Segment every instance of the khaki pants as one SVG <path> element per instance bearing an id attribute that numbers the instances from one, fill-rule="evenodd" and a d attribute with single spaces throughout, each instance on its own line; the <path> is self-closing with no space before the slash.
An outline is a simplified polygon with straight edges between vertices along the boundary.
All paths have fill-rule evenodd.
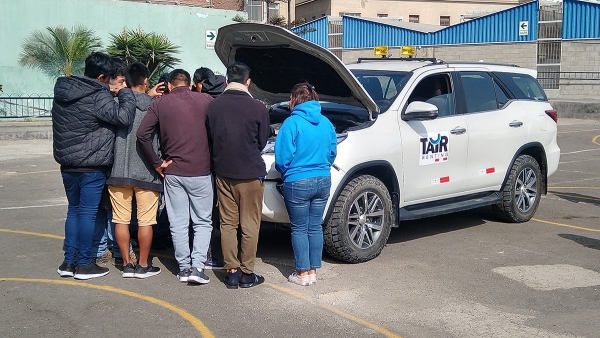
<path id="1" fill-rule="evenodd" d="M 216 181 L 219 205 L 220 217 L 221 243 L 225 266 L 226 270 L 240 268 L 243 273 L 250 274 L 254 271 L 262 208 L 262 202 L 264 190 L 264 182 L 258 179 L 244 180 L 226 178 L 217 176 Z M 238 231 L 241 232 L 240 254 L 238 260 Z"/>

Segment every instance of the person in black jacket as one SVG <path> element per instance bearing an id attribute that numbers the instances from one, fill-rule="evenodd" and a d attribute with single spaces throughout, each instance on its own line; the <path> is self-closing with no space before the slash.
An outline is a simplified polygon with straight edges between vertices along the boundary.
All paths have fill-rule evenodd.
<path id="1" fill-rule="evenodd" d="M 60 164 L 63 181 L 68 202 L 68 210 L 65 224 L 64 261 L 59 267 L 57 271 L 61 277 L 72 277 L 85 280 L 103 276 L 109 273 L 109 269 L 92 263 L 92 241 L 96 217 L 107 175 L 111 170 L 115 137 L 115 126 L 126 127 L 134 121 L 136 104 L 135 97 L 129 88 L 120 88 L 117 93 L 118 103 L 109 89 L 109 81 L 113 76 L 114 69 L 110 56 L 96 51 L 86 58 L 84 77 L 71 76 L 58 78 L 54 90 L 54 98 L 52 110 L 53 140 L 53 149 L 54 159 Z"/>
<path id="2" fill-rule="evenodd" d="M 227 68 L 227 87 L 223 93 L 209 104 L 207 116 L 212 142 L 212 157 L 216 179 L 220 214 L 221 242 L 225 265 L 228 272 L 225 282 L 227 288 L 234 289 L 239 287 L 248 288 L 265 282 L 263 277 L 254 273 L 254 269 L 260 224 L 266 169 L 261 153 L 271 132 L 268 111 L 265 105 L 251 96 L 247 89 L 250 84 L 250 69 L 245 63 L 235 62 Z M 238 259 L 238 231 L 242 232 L 240 257 Z"/>
<path id="3" fill-rule="evenodd" d="M 222 94 L 226 87 L 226 80 L 224 76 L 220 75 L 215 75 L 211 69 L 205 67 L 201 67 L 196 70 L 193 77 L 193 81 L 194 85 L 192 89 L 194 91 L 205 93 L 211 95 L 214 99 Z"/>

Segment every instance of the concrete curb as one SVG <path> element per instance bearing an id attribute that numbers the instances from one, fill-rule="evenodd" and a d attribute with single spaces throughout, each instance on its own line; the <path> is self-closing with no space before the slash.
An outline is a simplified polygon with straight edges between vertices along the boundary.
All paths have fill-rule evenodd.
<path id="1" fill-rule="evenodd" d="M 583 102 L 560 100 L 554 100 L 550 99 L 549 101 L 553 108 L 558 111 L 559 119 L 564 118 L 590 119 L 595 120 L 600 120 L 600 102 Z"/>

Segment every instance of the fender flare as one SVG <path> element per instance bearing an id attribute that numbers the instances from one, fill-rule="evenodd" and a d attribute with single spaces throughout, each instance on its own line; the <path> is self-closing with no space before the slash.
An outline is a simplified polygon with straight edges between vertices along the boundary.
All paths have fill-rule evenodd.
<path id="1" fill-rule="evenodd" d="M 358 164 L 356 165 L 346 172 L 344 176 L 336 188 L 324 218 L 323 222 L 324 224 L 328 222 L 334 209 L 337 199 L 348 182 L 354 177 L 356 173 L 362 170 L 371 168 L 382 167 L 390 171 L 393 175 L 391 184 L 393 189 L 390 193 L 392 200 L 392 205 L 394 201 L 393 193 L 399 196 L 400 188 L 397 175 L 392 165 L 388 161 L 382 160 L 376 160 Z M 397 215 L 399 210 L 399 201 L 394 207 L 393 214 Z"/>

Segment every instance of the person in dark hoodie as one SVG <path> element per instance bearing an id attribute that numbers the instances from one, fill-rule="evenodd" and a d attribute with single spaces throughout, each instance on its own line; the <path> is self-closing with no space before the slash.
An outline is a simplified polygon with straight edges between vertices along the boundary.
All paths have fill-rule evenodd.
<path id="1" fill-rule="evenodd" d="M 194 74 L 193 79 L 194 86 L 193 90 L 211 95 L 214 99 L 215 98 L 221 95 L 227 86 L 225 77 L 221 75 L 215 75 L 211 69 L 205 67 L 201 67 L 196 70 Z"/>
<path id="2" fill-rule="evenodd" d="M 316 283 L 316 271 L 322 264 L 323 237 L 322 226 L 323 215 L 330 191 L 331 183 L 330 168 L 336 157 L 337 138 L 334 127 L 328 119 L 322 115 L 317 93 L 312 85 L 306 82 L 295 85 L 291 91 L 290 102 L 291 116 L 284 121 L 277 136 L 275 144 L 275 158 L 276 168 L 282 175 L 284 181 L 283 190 L 284 200 L 291 224 L 291 235 L 296 271 L 289 276 L 288 281 L 303 286 L 307 286 Z"/>
<path id="3" fill-rule="evenodd" d="M 61 277 L 73 277 L 84 280 L 103 276 L 109 273 L 109 269 L 92 262 L 92 242 L 96 217 L 107 175 L 110 171 L 113 163 L 113 154 L 115 135 L 115 127 L 127 127 L 133 122 L 135 111 L 135 97 L 129 88 L 119 88 L 117 93 L 118 103 L 109 88 L 110 79 L 114 77 L 114 69 L 110 56 L 96 51 L 86 58 L 85 63 L 84 77 L 71 76 L 58 78 L 54 90 L 54 98 L 52 110 L 53 144 L 54 159 L 60 164 L 63 181 L 68 202 L 68 209 L 65 224 L 64 261 L 59 267 L 57 271 Z"/>
<path id="4" fill-rule="evenodd" d="M 136 133 L 153 99 L 146 93 L 148 89 L 150 72 L 146 66 L 139 62 L 135 62 L 128 67 L 126 74 L 127 86 L 132 89 L 136 100 L 136 111 L 133 124 L 128 127 L 117 128 L 114 152 L 115 158 L 110 177 L 107 181 L 112 207 L 112 220 L 115 224 L 115 235 L 123 260 L 122 277 L 127 278 L 145 278 L 156 275 L 161 272 L 160 268 L 152 266 L 149 257 L 153 234 L 153 227 L 157 222 L 157 217 L 159 195 L 163 190 L 162 177 L 154 169 L 148 158 L 144 155 L 140 146 L 137 142 Z M 138 227 L 137 235 L 140 252 L 138 263 L 134 266 L 129 250 L 130 240 L 129 225 L 132 218 L 132 203 L 135 197 Z M 154 151 L 159 153 L 158 133 L 154 132 L 151 137 Z"/>

